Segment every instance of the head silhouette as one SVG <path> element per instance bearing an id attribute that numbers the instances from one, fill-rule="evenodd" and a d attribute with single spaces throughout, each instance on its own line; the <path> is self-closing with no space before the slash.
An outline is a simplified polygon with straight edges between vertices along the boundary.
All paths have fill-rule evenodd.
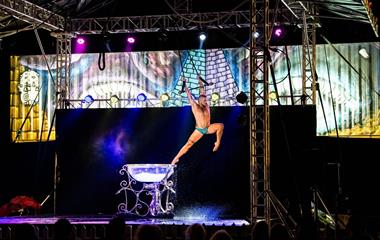
<path id="1" fill-rule="evenodd" d="M 143 224 L 138 226 L 134 235 L 134 240 L 162 240 L 162 232 L 161 228 L 157 225 L 149 224 Z"/>
<path id="2" fill-rule="evenodd" d="M 185 240 L 205 240 L 206 238 L 206 231 L 205 227 L 202 224 L 196 223 L 187 227 L 186 231 L 185 232 Z"/>

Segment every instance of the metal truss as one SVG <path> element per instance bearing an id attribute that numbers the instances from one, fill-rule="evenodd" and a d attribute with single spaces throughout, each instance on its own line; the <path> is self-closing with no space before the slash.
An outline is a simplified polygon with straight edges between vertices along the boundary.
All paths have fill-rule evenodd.
<path id="1" fill-rule="evenodd" d="M 56 108 L 61 109 L 66 108 L 67 104 L 67 99 L 69 95 L 70 87 L 70 83 L 71 49 L 71 43 L 72 35 L 71 33 L 60 32 L 56 33 L 51 34 L 56 38 L 56 61 L 57 65 L 56 78 L 56 89 L 57 93 L 56 98 Z"/>
<path id="2" fill-rule="evenodd" d="M 269 21 L 271 12 L 269 8 L 269 0 L 258 1 L 251 0 L 251 20 L 250 65 L 251 70 L 250 75 L 250 130 L 251 136 L 250 140 L 251 146 L 250 171 L 251 187 L 251 221 L 254 222 L 258 219 L 264 219 L 270 225 L 274 215 L 275 215 L 287 226 L 290 236 L 293 236 L 296 224 L 283 207 L 281 203 L 271 191 L 270 182 L 270 120 L 269 97 L 269 64 L 270 59 L 269 52 L 269 44 L 271 36 L 272 28 L 275 23 Z M 292 4 L 288 5 L 285 0 L 283 2 L 300 24 L 304 31 L 303 40 L 303 84 L 305 88 L 303 93 L 308 101 L 303 101 L 304 104 L 309 103 L 315 104 L 315 20 L 312 12 L 309 7 L 304 5 L 298 0 L 299 7 Z M 259 39 L 252 36 L 258 31 L 259 26 L 263 26 L 262 30 L 263 36 Z"/>
<path id="3" fill-rule="evenodd" d="M 315 73 L 316 65 L 316 28 L 320 26 L 317 20 L 316 15 L 316 11 L 315 6 L 311 3 L 292 0 L 281 0 L 282 2 L 288 9 L 293 15 L 296 18 L 298 26 L 302 29 L 302 92 L 301 98 L 294 102 L 299 103 L 303 105 L 312 104 L 316 104 L 316 71 Z"/>
<path id="4" fill-rule="evenodd" d="M 265 194 L 270 190 L 269 173 L 269 107 L 268 89 L 269 85 L 268 56 L 263 49 L 268 49 L 270 37 L 269 16 L 269 0 L 260 1 L 252 0 L 251 5 L 251 34 L 258 32 L 258 25 L 262 24 L 264 27 L 263 29 L 262 42 L 259 42 L 259 39 L 251 36 L 250 51 L 250 55 L 251 59 L 250 64 L 250 130 L 251 136 L 250 140 L 251 150 L 250 164 L 251 194 L 251 220 L 253 224 L 258 219 L 265 219 L 269 224 L 270 220 L 270 210 L 269 195 Z"/>
<path id="5" fill-rule="evenodd" d="M 217 12 L 197 13 L 192 13 L 172 14 L 162 15 L 140 16 L 101 18 L 89 18 L 73 19 L 70 21 L 71 31 L 76 34 L 101 34 L 105 30 L 110 33 L 146 32 L 157 32 L 162 30 L 171 31 L 181 31 L 198 30 L 203 28 L 212 29 L 243 28 L 249 28 L 251 19 L 249 10 L 244 10 L 240 11 Z M 276 13 L 281 15 L 283 24 L 289 24 L 293 22 L 292 17 L 287 10 L 281 9 Z M 261 18 L 264 16 L 263 9 L 258 9 L 256 15 Z M 260 28 L 264 27 L 261 20 L 258 20 L 257 23 Z M 268 10 L 270 15 L 275 14 L 274 10 Z"/>
<path id="6" fill-rule="evenodd" d="M 369 1 L 367 0 L 363 0 L 361 1 L 363 5 L 366 10 L 369 21 L 373 29 L 376 36 L 377 37 L 379 37 L 379 27 L 378 23 L 379 21 L 378 17 L 375 16 L 372 11 L 371 7 L 369 5 Z"/>
<path id="7" fill-rule="evenodd" d="M 26 1 L 20 0 L 0 0 L 0 10 L 3 14 L 12 16 L 18 19 L 31 24 L 36 25 L 41 28 L 43 28 L 49 31 L 63 31 L 65 26 L 66 21 L 64 17 L 37 5 Z"/>
<path id="8" fill-rule="evenodd" d="M 179 31 L 198 30 L 202 27 L 213 28 L 238 28 L 249 27 L 249 11 L 234 11 L 230 12 L 198 13 L 192 13 L 176 15 L 169 14 L 167 15 L 140 16 L 122 17 L 100 18 L 72 19 L 70 23 L 72 32 L 78 34 L 99 34 L 104 32 L 104 29 L 110 33 L 142 32 L 157 32 L 164 29 L 168 31 Z"/>
<path id="9" fill-rule="evenodd" d="M 302 30 L 303 28 L 302 37 L 302 93 L 301 104 L 304 105 L 311 104 L 316 105 L 316 26 L 315 19 L 308 20 L 308 15 L 305 10 L 303 13 L 303 21 Z"/>

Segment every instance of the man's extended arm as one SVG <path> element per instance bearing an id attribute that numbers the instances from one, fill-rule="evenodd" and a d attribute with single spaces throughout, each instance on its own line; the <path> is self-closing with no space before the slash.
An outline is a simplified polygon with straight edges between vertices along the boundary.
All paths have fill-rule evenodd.
<path id="1" fill-rule="evenodd" d="M 183 82 L 186 94 L 189 101 L 191 105 L 196 102 L 194 101 L 196 100 L 194 100 L 192 95 L 186 83 L 186 79 L 184 78 Z"/>

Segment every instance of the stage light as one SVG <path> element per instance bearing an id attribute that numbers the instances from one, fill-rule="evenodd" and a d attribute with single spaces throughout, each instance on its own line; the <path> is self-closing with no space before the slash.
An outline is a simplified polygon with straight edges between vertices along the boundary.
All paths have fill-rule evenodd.
<path id="1" fill-rule="evenodd" d="M 86 52 L 87 44 L 88 46 L 86 37 L 80 36 L 79 36 L 74 39 L 73 37 L 73 40 L 75 44 L 71 44 L 73 45 L 73 53 L 82 53 Z"/>
<path id="2" fill-rule="evenodd" d="M 169 100 L 170 98 L 170 97 L 167 93 L 163 93 L 160 97 L 160 100 L 163 102 L 165 102 Z"/>
<path id="3" fill-rule="evenodd" d="M 202 32 L 199 34 L 199 39 L 202 41 L 206 40 L 207 36 L 206 33 Z"/>
<path id="4" fill-rule="evenodd" d="M 271 91 L 268 96 L 270 100 L 271 99 L 272 100 L 276 100 L 277 99 L 277 95 L 275 91 Z"/>
<path id="5" fill-rule="evenodd" d="M 138 94 L 136 98 L 138 102 L 143 102 L 147 100 L 147 96 L 143 93 L 139 93 L 141 94 Z"/>
<path id="6" fill-rule="evenodd" d="M 94 98 L 90 95 L 87 95 L 82 101 L 82 102 L 90 105 L 91 104 L 94 102 Z"/>
<path id="7" fill-rule="evenodd" d="M 110 98 L 110 100 L 111 104 L 115 104 L 119 102 L 120 100 L 118 96 L 116 95 L 112 95 Z"/>
<path id="8" fill-rule="evenodd" d="M 80 38 L 77 38 L 76 42 L 78 43 L 76 44 L 82 45 L 86 42 L 85 41 L 83 37 L 79 37 Z"/>
<path id="9" fill-rule="evenodd" d="M 369 57 L 369 55 L 366 49 L 365 48 L 361 48 L 359 51 L 359 53 L 363 58 L 368 59 Z"/>
<path id="10" fill-rule="evenodd" d="M 159 34 L 159 38 L 158 38 L 161 43 L 163 43 L 167 42 L 168 38 L 168 35 L 166 30 L 164 29 L 162 30 L 161 30 Z"/>
<path id="11" fill-rule="evenodd" d="M 277 37 L 281 37 L 283 33 L 283 29 L 279 27 L 278 27 L 274 29 L 274 35 Z"/>
<path id="12" fill-rule="evenodd" d="M 211 94 L 211 100 L 212 102 L 216 102 L 220 100 L 220 96 L 219 93 L 214 92 L 214 93 Z"/>
<path id="13" fill-rule="evenodd" d="M 252 34 L 253 38 L 257 39 L 260 35 L 260 33 L 256 31 L 257 32 L 253 32 Z"/>
<path id="14" fill-rule="evenodd" d="M 247 99 L 248 101 L 248 97 L 244 92 L 240 92 L 236 97 L 236 99 L 239 103 L 243 104 L 246 103 Z"/>
<path id="15" fill-rule="evenodd" d="M 135 42 L 136 39 L 134 37 L 130 36 L 128 37 L 127 38 L 127 42 L 130 44 L 136 43 Z"/>

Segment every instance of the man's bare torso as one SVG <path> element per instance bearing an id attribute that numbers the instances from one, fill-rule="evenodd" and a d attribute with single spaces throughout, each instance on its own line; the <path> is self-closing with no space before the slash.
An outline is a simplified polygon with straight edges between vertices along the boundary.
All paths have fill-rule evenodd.
<path id="1" fill-rule="evenodd" d="M 210 111 L 208 106 L 203 106 L 197 103 L 192 106 L 192 109 L 196 123 L 196 127 L 201 128 L 205 128 L 209 127 L 210 123 Z"/>

